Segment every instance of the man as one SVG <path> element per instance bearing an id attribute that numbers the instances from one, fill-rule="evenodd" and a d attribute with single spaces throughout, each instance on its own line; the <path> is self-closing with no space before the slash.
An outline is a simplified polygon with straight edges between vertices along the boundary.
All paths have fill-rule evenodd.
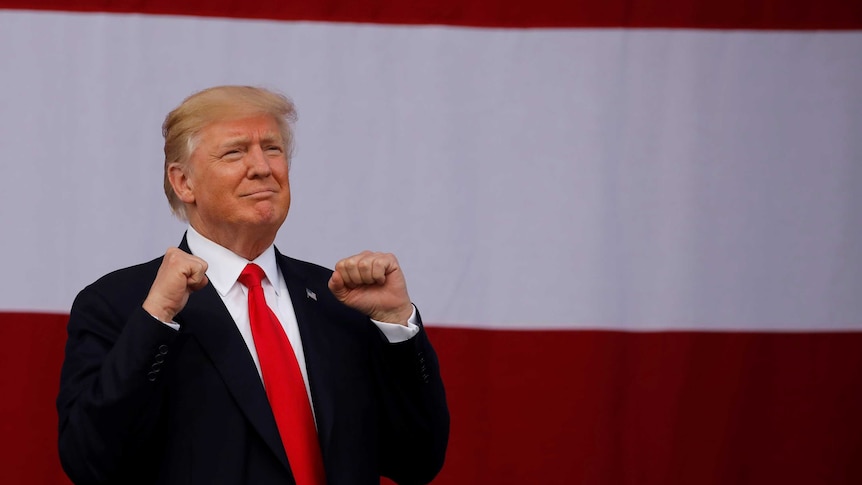
<path id="1" fill-rule="evenodd" d="M 382 474 L 400 483 L 429 482 L 441 468 L 448 438 L 449 418 L 436 357 L 411 301 L 396 257 L 366 251 L 338 262 L 334 272 L 279 254 L 272 244 L 291 204 L 288 171 L 293 142 L 291 124 L 295 117 L 293 105 L 283 96 L 256 87 L 220 86 L 194 94 L 168 115 L 162 128 L 165 139 L 165 191 L 174 213 L 190 223 L 182 243 L 154 261 L 112 272 L 81 291 L 71 309 L 58 404 L 60 457 L 65 471 L 77 484 L 377 484 Z"/>

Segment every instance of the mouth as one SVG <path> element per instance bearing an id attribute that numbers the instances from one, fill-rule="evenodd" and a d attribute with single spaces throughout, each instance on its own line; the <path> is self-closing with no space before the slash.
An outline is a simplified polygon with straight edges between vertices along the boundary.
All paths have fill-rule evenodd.
<path id="1" fill-rule="evenodd" d="M 273 189 L 261 189 L 257 190 L 244 194 L 242 194 L 241 197 L 246 198 L 268 198 L 274 195 L 278 192 Z"/>

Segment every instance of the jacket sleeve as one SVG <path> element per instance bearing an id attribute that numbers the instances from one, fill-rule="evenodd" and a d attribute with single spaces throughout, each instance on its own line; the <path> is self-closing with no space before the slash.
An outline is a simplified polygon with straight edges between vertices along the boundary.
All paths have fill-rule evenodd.
<path id="1" fill-rule="evenodd" d="M 384 414 L 381 421 L 384 425 L 381 442 L 382 474 L 401 484 L 418 484 L 430 482 L 442 468 L 448 441 L 450 420 L 437 356 L 422 325 L 420 317 L 420 332 L 405 342 L 390 344 L 382 335 L 381 388 L 383 392 Z"/>
<path id="2" fill-rule="evenodd" d="M 67 341 L 57 404 L 59 419 L 59 449 L 62 466 L 76 484 L 127 483 L 146 480 L 149 475 L 146 464 L 160 451 L 152 445 L 154 436 L 160 432 L 158 424 L 162 413 L 165 389 L 162 378 L 170 365 L 171 349 L 179 332 L 153 319 L 139 304 L 128 304 L 106 296 L 110 285 L 94 284 L 84 289 L 77 297 L 70 312 Z"/>

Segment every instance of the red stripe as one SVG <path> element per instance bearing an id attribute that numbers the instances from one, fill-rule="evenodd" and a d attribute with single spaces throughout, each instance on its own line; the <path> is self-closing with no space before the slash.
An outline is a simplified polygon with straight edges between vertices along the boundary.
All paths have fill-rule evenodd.
<path id="1" fill-rule="evenodd" d="M 440 0 L 433 2 L 414 2 L 398 0 L 370 0 L 336 1 L 303 0 L 287 2 L 280 0 L 262 0 L 254 2 L 239 2 L 232 0 L 67 0 L 0 0 L 0 8 L 99 12 L 163 14 L 284 20 L 300 20 L 396 24 L 434 24 L 491 27 L 604 27 L 730 29 L 783 29 L 802 30 L 825 29 L 862 29 L 862 3 L 858 0 L 632 0 L 624 1 L 572 0 Z"/>
<path id="2" fill-rule="evenodd" d="M 446 464 L 435 484 L 512 483 L 579 484 L 713 484 L 736 483 L 829 484 L 862 483 L 862 412 L 862 333 L 710 333 L 688 332 L 633 333 L 601 331 L 494 331 L 430 327 L 429 332 L 440 357 L 452 416 L 452 435 Z M 6 345 L 0 361 L 3 371 L 0 378 L 0 429 L 0 483 L 62 483 L 56 448 L 56 416 L 53 406 L 62 356 L 65 316 L 29 314 L 0 314 L 0 338 Z"/>
<path id="3" fill-rule="evenodd" d="M 59 387 L 59 378 L 64 352 L 66 315 L 6 313 L 0 313 L 0 341 L 5 343 L 9 350 L 0 354 L 0 437 L 0 483 L 25 485 L 36 484 L 69 484 L 60 466 L 57 450 L 58 422 L 55 401 Z"/>
<path id="4" fill-rule="evenodd" d="M 862 412 L 862 333 L 808 334 L 671 332 L 661 333 L 632 333 L 603 331 L 525 332 L 431 328 L 429 332 L 441 359 L 452 415 L 451 447 L 439 483 L 646 484 L 725 484 L 730 483 L 837 484 L 862 483 Z"/>

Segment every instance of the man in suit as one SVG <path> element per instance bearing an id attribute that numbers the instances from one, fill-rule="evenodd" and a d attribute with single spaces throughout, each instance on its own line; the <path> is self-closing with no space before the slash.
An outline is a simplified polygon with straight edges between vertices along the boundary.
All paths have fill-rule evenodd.
<path id="1" fill-rule="evenodd" d="M 168 115 L 162 128 L 165 139 L 165 191 L 174 213 L 190 223 L 179 247 L 152 261 L 110 273 L 81 291 L 71 308 L 65 357 L 58 400 L 60 457 L 65 470 L 76 484 L 377 484 L 381 475 L 402 483 L 429 483 L 441 468 L 448 439 L 449 417 L 436 356 L 409 296 L 401 269 L 394 255 L 366 251 L 337 262 L 335 272 L 281 255 L 272 244 L 291 204 L 288 171 L 293 142 L 291 124 L 296 115 L 292 104 L 283 96 L 257 87 L 221 86 L 194 94 Z"/>

